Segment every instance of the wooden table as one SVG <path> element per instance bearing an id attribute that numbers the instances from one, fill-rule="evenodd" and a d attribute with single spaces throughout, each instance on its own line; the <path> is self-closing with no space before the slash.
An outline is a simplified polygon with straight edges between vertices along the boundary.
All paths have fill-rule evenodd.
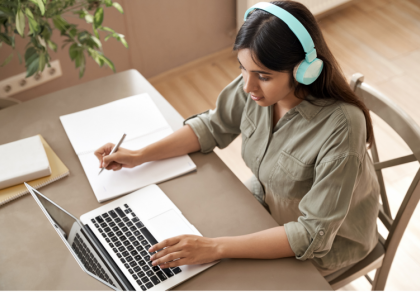
<path id="1" fill-rule="evenodd" d="M 156 90 L 135 70 L 127 71 L 53 93 L 0 111 L 0 145 L 37 134 L 41 134 L 69 169 L 69 176 L 40 189 L 41 192 L 77 217 L 100 206 L 95 197 L 80 163 L 59 120 L 59 116 L 90 108 L 126 97 L 145 92 L 149 93 L 171 126 L 175 130 L 182 126 L 182 118 Z M 86 274 L 82 271 L 31 196 L 27 195 L 0 207 L 0 290 L 108 290 L 108 288 Z M 166 182 L 159 185 L 185 216 L 203 235 L 208 237 L 231 236 L 251 233 L 277 226 L 276 222 L 221 160 L 213 153 L 207 154 L 195 153 L 190 156 L 197 166 L 197 171 Z M 219 264 L 179 285 L 173 290 L 331 290 L 330 286 L 309 260 L 302 262 L 292 258 L 271 260 L 233 259 L 224 259 Z"/>

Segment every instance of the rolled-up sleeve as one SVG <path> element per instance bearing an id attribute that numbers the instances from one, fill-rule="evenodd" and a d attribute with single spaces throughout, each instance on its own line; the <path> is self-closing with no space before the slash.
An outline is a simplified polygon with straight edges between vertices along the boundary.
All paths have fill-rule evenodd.
<path id="1" fill-rule="evenodd" d="M 243 83 L 242 76 L 239 76 L 222 91 L 217 100 L 216 104 L 216 108 L 188 118 L 184 121 L 184 125 L 189 125 L 197 136 L 201 147 L 201 152 L 208 153 L 212 151 L 216 146 L 221 149 L 227 147 L 240 133 L 240 126 L 242 114 L 246 103 L 247 95 L 243 90 Z"/>
<path id="2" fill-rule="evenodd" d="M 353 191 L 357 181 L 360 162 L 357 155 L 349 154 L 349 155 L 329 161 L 321 162 L 316 168 L 316 178 L 312 189 L 304 196 L 299 205 L 299 209 L 302 213 L 297 222 L 290 222 L 285 225 L 286 234 L 290 245 L 295 254 L 297 259 L 303 260 L 316 257 L 322 257 L 328 253 L 332 246 L 334 239 L 350 208 Z"/>

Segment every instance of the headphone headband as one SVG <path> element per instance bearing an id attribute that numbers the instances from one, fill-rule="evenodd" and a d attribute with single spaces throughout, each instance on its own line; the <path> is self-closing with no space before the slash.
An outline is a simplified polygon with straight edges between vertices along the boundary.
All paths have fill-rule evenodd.
<path id="1" fill-rule="evenodd" d="M 308 63 L 312 62 L 316 59 L 317 55 L 314 43 L 310 35 L 304 26 L 291 14 L 285 10 L 273 4 L 266 2 L 260 2 L 252 6 L 245 12 L 244 19 L 245 22 L 250 12 L 256 9 L 260 9 L 265 11 L 275 16 L 284 21 L 296 36 L 300 42 L 306 54 L 305 59 Z"/>

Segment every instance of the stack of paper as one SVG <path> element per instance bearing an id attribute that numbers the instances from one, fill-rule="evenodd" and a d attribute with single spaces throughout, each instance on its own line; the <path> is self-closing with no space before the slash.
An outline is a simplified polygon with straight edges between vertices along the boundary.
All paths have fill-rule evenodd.
<path id="1" fill-rule="evenodd" d="M 105 170 L 98 176 L 100 170 L 98 158 L 94 155 L 94 151 L 109 142 L 116 144 L 124 133 L 128 134 L 120 147 L 132 150 L 140 149 L 161 139 L 171 134 L 173 131 L 148 94 L 141 94 L 119 100 L 91 109 L 60 117 L 61 121 L 73 147 L 81 162 L 96 197 L 99 203 L 136 190 L 145 186 L 162 182 L 195 170 L 197 168 L 188 155 L 147 163 L 131 169 L 124 168 L 119 171 L 111 171 Z"/>

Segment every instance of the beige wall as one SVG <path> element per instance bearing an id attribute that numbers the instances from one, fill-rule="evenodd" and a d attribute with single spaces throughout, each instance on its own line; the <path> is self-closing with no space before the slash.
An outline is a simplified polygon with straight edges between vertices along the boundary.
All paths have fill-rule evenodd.
<path id="1" fill-rule="evenodd" d="M 148 78 L 178 66 L 228 47 L 232 45 L 235 32 L 236 20 L 236 0 L 119 0 L 126 13 L 122 15 L 112 8 L 106 8 L 105 13 L 104 25 L 108 26 L 125 35 L 130 47 L 126 49 L 119 43 L 111 39 L 103 43 L 105 55 L 113 61 L 118 72 L 134 68 Z M 89 58 L 85 74 L 82 79 L 78 79 L 78 73 L 68 55 L 68 46 L 63 49 L 59 46 L 58 53 L 51 53 L 52 60 L 59 59 L 63 70 L 63 76 L 57 79 L 13 96 L 15 98 L 24 101 L 58 90 L 112 74 L 111 70 L 105 67 L 101 68 Z M 5 67 L 0 68 L 0 80 L 7 78 L 25 71 L 24 65 L 20 65 L 16 56 L 11 63 Z M 9 54 L 11 50 L 4 44 L 0 51 L 0 61 L 4 60 Z M 16 39 L 17 48 L 24 54 L 24 48 L 27 42 L 18 37 Z M 91 28 L 82 21 L 72 17 L 66 20 L 77 23 L 80 27 Z M 53 37 L 58 44 L 61 39 L 57 31 Z"/>
<path id="2" fill-rule="evenodd" d="M 131 42 L 131 62 L 134 68 L 140 70 L 144 76 L 150 77 L 172 68 L 182 65 L 190 61 L 223 49 L 232 45 L 236 22 L 235 16 L 236 12 L 235 0 L 166 0 L 140 1 L 126 0 L 128 26 L 128 36 Z"/>

